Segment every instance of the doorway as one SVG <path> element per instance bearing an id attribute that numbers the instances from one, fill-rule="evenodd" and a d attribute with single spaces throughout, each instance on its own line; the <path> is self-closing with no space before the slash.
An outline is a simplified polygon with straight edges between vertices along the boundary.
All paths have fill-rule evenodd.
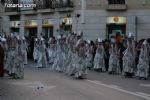
<path id="1" fill-rule="evenodd" d="M 64 31 L 68 31 L 71 32 L 72 30 L 72 25 L 65 25 L 64 27 Z"/>
<path id="2" fill-rule="evenodd" d="M 44 38 L 47 39 L 48 39 L 48 38 L 53 36 L 53 27 L 43 27 L 42 31 L 43 31 Z"/>
<path id="3" fill-rule="evenodd" d="M 34 40 L 37 36 L 37 28 L 26 28 L 26 34 L 25 34 L 27 38 L 28 44 L 29 44 L 28 47 L 28 53 L 27 51 L 28 55 L 28 58 L 33 59 L 33 55 L 34 45 Z"/>
<path id="4" fill-rule="evenodd" d="M 12 33 L 16 32 L 19 33 L 19 28 L 12 28 L 10 29 Z"/>
<path id="5" fill-rule="evenodd" d="M 110 41 L 111 38 L 115 38 L 116 42 L 121 43 L 124 38 L 125 38 L 126 30 L 126 24 L 107 24 L 107 37 Z"/>

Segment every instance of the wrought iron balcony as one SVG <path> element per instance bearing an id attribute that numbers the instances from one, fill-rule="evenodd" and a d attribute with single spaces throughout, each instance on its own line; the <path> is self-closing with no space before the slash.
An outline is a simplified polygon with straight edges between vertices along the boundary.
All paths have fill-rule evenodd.
<path id="1" fill-rule="evenodd" d="M 56 1 L 56 6 L 55 4 L 56 7 L 54 8 L 62 8 L 69 7 L 73 7 L 73 1 L 71 0 L 58 0 L 60 1 Z"/>
<path id="2" fill-rule="evenodd" d="M 106 9 L 109 10 L 127 10 L 127 7 L 126 0 L 108 0 L 108 4 Z"/>
<path id="3" fill-rule="evenodd" d="M 49 9 L 50 8 L 51 9 L 60 8 L 73 7 L 73 1 L 71 0 L 34 0 L 35 5 L 36 3 L 36 9 L 35 7 L 36 10 L 41 9 Z"/>
<path id="4" fill-rule="evenodd" d="M 112 11 L 116 10 L 114 11 L 118 10 L 117 11 L 123 10 L 127 10 L 127 5 L 125 4 L 108 4 L 106 9 Z"/>
<path id="5" fill-rule="evenodd" d="M 20 8 L 16 7 L 14 8 L 5 8 L 5 12 L 19 12 L 20 10 Z"/>
<path id="6" fill-rule="evenodd" d="M 33 8 L 33 10 L 43 10 L 47 9 L 47 10 L 51 9 L 53 12 L 53 9 L 57 9 L 57 8 L 59 9 L 60 7 L 62 12 L 63 10 L 66 11 L 69 9 L 70 11 L 70 8 L 73 8 L 73 0 L 33 0 L 33 2 L 31 3 L 36 4 L 36 7 Z M 0 0 L 0 2 L 5 10 L 5 12 L 20 12 L 22 8 L 18 7 L 6 7 L 5 3 L 6 4 L 19 4 L 21 3 L 22 5 L 22 2 L 26 2 L 27 4 L 27 1 L 25 0 Z"/>

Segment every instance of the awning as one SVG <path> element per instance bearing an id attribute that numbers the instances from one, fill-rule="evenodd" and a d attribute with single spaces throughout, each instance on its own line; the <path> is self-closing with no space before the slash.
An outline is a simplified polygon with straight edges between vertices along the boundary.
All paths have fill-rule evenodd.
<path id="1" fill-rule="evenodd" d="M 53 20 L 51 19 L 43 19 L 42 22 L 42 27 L 53 27 Z"/>
<path id="2" fill-rule="evenodd" d="M 25 28 L 37 28 L 37 26 L 31 25 L 33 26 L 29 25 L 26 25 Z"/>
<path id="3" fill-rule="evenodd" d="M 43 24 L 42 27 L 53 27 L 53 25 L 49 24 Z"/>
<path id="4" fill-rule="evenodd" d="M 107 17 L 107 24 L 126 24 L 126 17 L 121 17 L 115 16 L 117 17 Z"/>
<path id="5" fill-rule="evenodd" d="M 25 23 L 25 28 L 37 28 L 37 21 L 35 20 L 26 20 Z"/>

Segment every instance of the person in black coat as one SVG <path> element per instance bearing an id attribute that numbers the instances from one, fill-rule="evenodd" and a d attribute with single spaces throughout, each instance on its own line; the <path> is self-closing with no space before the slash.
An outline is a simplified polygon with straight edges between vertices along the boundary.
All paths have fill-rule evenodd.
<path id="1" fill-rule="evenodd" d="M 108 40 L 105 40 L 104 45 L 104 50 L 105 54 L 104 55 L 105 65 L 106 71 L 108 71 L 109 65 L 109 59 L 110 55 L 109 51 L 110 45 Z"/>
<path id="2" fill-rule="evenodd" d="M 0 42 L 0 77 L 3 77 L 4 76 L 4 57 L 5 57 L 4 50 Z M 1 42 L 1 41 L 0 41 Z"/>

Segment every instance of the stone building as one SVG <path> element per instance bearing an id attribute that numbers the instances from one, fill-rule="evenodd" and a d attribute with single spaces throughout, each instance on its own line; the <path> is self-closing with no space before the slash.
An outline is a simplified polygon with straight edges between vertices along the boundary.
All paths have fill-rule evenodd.
<path id="1" fill-rule="evenodd" d="M 1 25 L 2 31 L 8 34 L 11 32 L 17 32 L 21 35 L 24 35 L 28 37 L 34 37 L 38 36 L 42 33 L 43 36 L 48 37 L 53 36 L 51 35 L 56 35 L 57 31 L 60 27 L 60 26 L 67 18 L 67 22 L 65 24 L 65 30 L 68 31 L 72 29 L 72 18 L 69 18 L 69 16 L 72 12 L 73 14 L 74 8 L 73 1 L 69 0 L 1 0 L 1 9 L 4 9 L 4 11 L 1 11 L 0 14 L 1 19 L 3 24 Z M 27 8 L 23 7 L 14 7 L 8 8 L 10 7 L 5 7 L 5 4 L 22 4 L 24 5 L 28 4 L 28 6 L 32 4 L 36 4 L 36 7 Z M 8 6 L 10 5 L 6 5 Z M 69 19 L 69 22 L 68 20 Z"/>
<path id="2" fill-rule="evenodd" d="M 85 39 L 88 39 L 93 40 L 99 37 L 99 38 L 106 39 L 110 38 L 110 37 L 119 33 L 122 37 L 124 37 L 130 32 L 134 33 L 135 37 L 137 40 L 150 37 L 150 0 L 0 0 L 3 5 L 1 8 L 5 9 L 0 11 L 0 20 L 2 25 L 0 25 L 2 31 L 6 33 L 14 32 L 18 32 L 22 35 L 29 36 L 34 36 L 32 37 L 38 36 L 42 33 L 45 37 L 48 37 L 53 35 L 57 35 L 58 31 L 59 28 L 60 30 L 61 25 L 62 25 L 66 26 L 63 28 L 67 31 L 71 31 L 69 30 L 75 31 L 79 30 L 83 31 Z M 5 7 L 4 3 L 19 3 L 24 1 L 28 2 L 28 4 L 36 4 L 36 7 L 30 8 L 9 8 Z M 80 17 L 78 16 L 76 15 L 80 15 Z"/>
<path id="3" fill-rule="evenodd" d="M 120 32 L 122 35 L 126 35 L 130 32 L 134 33 L 136 39 L 138 40 L 144 38 L 150 38 L 150 0 L 82 0 L 82 6 L 81 7 L 81 3 L 79 3 L 81 0 L 74 0 L 76 1 L 75 6 L 76 4 L 76 11 L 81 13 L 82 18 L 81 30 L 83 30 L 85 34 L 86 37 L 92 39 L 96 37 L 106 38 L 110 38 L 110 36 L 116 33 L 116 31 Z"/>

